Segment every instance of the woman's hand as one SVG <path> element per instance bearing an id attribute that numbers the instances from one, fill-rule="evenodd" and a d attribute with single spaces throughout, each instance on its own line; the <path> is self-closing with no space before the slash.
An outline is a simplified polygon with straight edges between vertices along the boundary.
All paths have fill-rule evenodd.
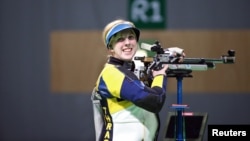
<path id="1" fill-rule="evenodd" d="M 168 68 L 168 65 L 167 64 L 163 64 L 163 68 L 159 70 L 152 70 L 152 74 L 154 78 L 156 76 L 159 75 L 166 75 L 166 72 Z"/>
<path id="2" fill-rule="evenodd" d="M 184 57 L 187 55 L 184 53 L 184 49 L 182 49 L 178 47 L 170 47 L 169 49 L 168 47 L 166 51 L 171 53 L 170 54 L 176 57 L 177 55 L 178 57 L 178 62 L 180 63 L 184 61 Z"/>
<path id="3" fill-rule="evenodd" d="M 179 63 L 183 62 L 186 55 L 185 54 L 183 50 L 182 54 L 179 55 L 179 60 L 178 61 Z"/>

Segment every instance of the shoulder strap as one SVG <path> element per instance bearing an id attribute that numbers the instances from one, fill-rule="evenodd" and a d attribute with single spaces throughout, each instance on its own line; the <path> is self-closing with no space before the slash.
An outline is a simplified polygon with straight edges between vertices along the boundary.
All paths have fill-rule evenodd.
<path id="1" fill-rule="evenodd" d="M 103 113 L 101 103 L 101 99 L 102 99 L 100 95 L 95 89 L 95 87 L 92 92 L 91 98 L 93 107 L 94 120 L 95 130 L 96 141 L 98 141 L 101 135 L 103 126 L 104 126 L 103 115 Z"/>

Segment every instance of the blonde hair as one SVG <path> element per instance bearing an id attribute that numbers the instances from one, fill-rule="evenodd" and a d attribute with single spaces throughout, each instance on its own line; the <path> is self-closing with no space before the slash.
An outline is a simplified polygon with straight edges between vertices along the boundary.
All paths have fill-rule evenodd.
<path id="1" fill-rule="evenodd" d="M 135 26 L 132 22 L 121 19 L 116 19 L 118 20 L 115 20 L 107 24 L 104 29 L 102 33 L 102 38 L 105 45 L 106 46 L 107 46 L 106 39 L 106 37 L 108 33 L 110 30 L 111 29 L 115 26 L 122 23 L 130 24 L 132 27 L 136 27 Z"/>

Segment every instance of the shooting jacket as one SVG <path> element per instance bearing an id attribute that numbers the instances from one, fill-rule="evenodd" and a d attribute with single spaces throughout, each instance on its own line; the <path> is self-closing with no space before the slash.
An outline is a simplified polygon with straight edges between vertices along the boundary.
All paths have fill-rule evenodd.
<path id="1" fill-rule="evenodd" d="M 99 76 L 92 94 L 92 98 L 94 114 L 96 141 L 156 141 L 157 139 L 160 124 L 158 114 L 164 104 L 166 93 L 167 77 L 163 75 L 159 75 L 154 77 L 150 88 L 139 80 L 135 74 L 125 66 L 125 62 L 112 57 L 111 56 Z"/>

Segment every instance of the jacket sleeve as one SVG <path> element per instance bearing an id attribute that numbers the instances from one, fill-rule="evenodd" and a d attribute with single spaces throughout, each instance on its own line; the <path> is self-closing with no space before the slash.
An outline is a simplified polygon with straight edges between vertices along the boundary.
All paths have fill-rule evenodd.
<path id="1" fill-rule="evenodd" d="M 134 80 L 133 82 L 125 80 L 124 79 L 121 91 L 121 96 L 125 98 L 126 99 L 131 100 L 134 104 L 147 110 L 154 113 L 158 113 L 162 108 L 163 104 L 164 105 L 166 94 L 166 88 L 167 80 L 166 76 L 162 75 L 158 75 L 160 76 L 156 76 L 153 80 L 151 87 L 148 87 L 143 84 L 141 84 L 137 85 L 138 81 L 137 83 L 138 80 Z M 129 88 L 130 86 L 130 90 Z"/>
<path id="2" fill-rule="evenodd" d="M 100 79 L 99 89 L 103 95 L 104 94 L 107 97 L 118 97 L 116 98 L 127 100 L 144 109 L 154 113 L 158 113 L 161 109 L 165 101 L 166 93 L 167 77 L 163 75 L 156 76 L 153 80 L 152 83 L 151 87 L 146 86 L 145 84 L 138 79 L 134 73 L 126 69 L 121 67 L 122 68 L 111 68 L 103 73 L 101 78 Z"/>

